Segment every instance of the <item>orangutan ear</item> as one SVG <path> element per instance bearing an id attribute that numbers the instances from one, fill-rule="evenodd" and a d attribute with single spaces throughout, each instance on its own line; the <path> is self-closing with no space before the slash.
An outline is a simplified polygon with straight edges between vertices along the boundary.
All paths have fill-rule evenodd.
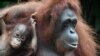
<path id="1" fill-rule="evenodd" d="M 36 16 L 37 12 L 34 12 L 31 16 L 32 19 L 35 20 L 36 20 Z"/>

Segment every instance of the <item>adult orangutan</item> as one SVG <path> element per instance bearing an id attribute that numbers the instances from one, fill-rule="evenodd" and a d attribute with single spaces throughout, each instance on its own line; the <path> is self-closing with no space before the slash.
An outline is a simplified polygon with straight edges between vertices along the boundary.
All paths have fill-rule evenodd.
<path id="1" fill-rule="evenodd" d="M 94 37 L 93 35 L 94 33 L 90 27 L 89 28 L 87 24 L 86 24 L 82 18 L 81 14 L 81 10 L 80 5 L 78 0 L 62 0 L 56 1 L 59 3 L 55 4 L 54 4 L 52 0 L 49 0 L 49 1 L 39 8 L 39 10 L 35 11 L 38 13 L 35 15 L 33 15 L 33 19 L 34 17 L 37 21 L 37 25 L 38 33 L 37 31 L 38 37 L 38 49 L 37 56 L 96 56 L 96 45 L 94 41 Z"/>
<path id="2" fill-rule="evenodd" d="M 38 40 L 38 47 L 37 47 L 38 49 L 36 55 L 37 56 L 96 56 L 96 45 L 93 38 L 95 37 L 93 35 L 94 33 L 90 27 L 88 27 L 88 26 L 83 20 L 81 16 L 81 12 L 80 5 L 78 0 L 43 0 L 46 2 L 28 2 L 28 3 L 15 6 L 9 8 L 2 11 L 1 16 L 4 15 L 6 16 L 3 18 L 5 23 L 7 24 L 6 29 L 8 32 L 12 30 L 12 28 L 14 28 L 16 24 L 20 23 L 20 22 L 25 24 L 26 26 L 28 23 L 29 18 L 32 13 L 35 14 L 31 17 L 36 20 L 37 24 L 36 23 L 36 28 Z M 36 14 L 33 13 L 37 12 L 36 13 Z M 23 52 L 22 54 L 24 54 Z"/>

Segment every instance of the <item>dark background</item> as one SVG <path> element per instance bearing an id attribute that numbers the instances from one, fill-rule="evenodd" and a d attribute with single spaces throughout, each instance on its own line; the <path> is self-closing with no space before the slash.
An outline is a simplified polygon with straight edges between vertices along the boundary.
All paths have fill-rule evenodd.
<path id="1" fill-rule="evenodd" d="M 98 34 L 96 34 L 97 40 L 97 42 L 100 46 L 100 1 L 98 0 L 80 0 L 81 4 L 81 6 L 83 13 L 84 16 L 83 16 L 88 23 L 93 29 L 94 27 L 94 31 Z M 7 6 L 12 5 L 18 3 L 25 2 L 28 0 L 0 0 L 0 8 L 3 8 Z M 98 51 L 98 53 L 99 55 L 97 56 L 100 56 L 100 52 L 99 54 L 100 51 Z"/>

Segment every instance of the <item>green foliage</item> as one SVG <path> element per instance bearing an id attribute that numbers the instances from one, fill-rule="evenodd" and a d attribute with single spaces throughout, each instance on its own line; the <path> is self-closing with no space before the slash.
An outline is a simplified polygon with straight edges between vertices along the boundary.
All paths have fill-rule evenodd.
<path id="1" fill-rule="evenodd" d="M 2 8 L 8 5 L 9 5 L 10 2 L 0 2 L 0 8 Z"/>
<path id="2" fill-rule="evenodd" d="M 0 8 L 3 8 L 11 4 L 12 3 L 14 3 L 18 1 L 16 0 L 0 0 Z"/>

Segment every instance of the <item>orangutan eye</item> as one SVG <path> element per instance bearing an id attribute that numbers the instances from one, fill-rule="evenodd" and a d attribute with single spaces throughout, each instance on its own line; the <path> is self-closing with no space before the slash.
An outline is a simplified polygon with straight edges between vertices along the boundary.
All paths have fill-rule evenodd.
<path id="1" fill-rule="evenodd" d="M 25 36 L 22 36 L 21 39 L 22 40 L 24 41 L 25 40 Z"/>
<path id="2" fill-rule="evenodd" d="M 20 36 L 17 32 L 16 35 L 16 36 Z"/>
<path id="3" fill-rule="evenodd" d="M 75 18 L 72 22 L 73 26 L 76 27 L 77 21 Z"/>
<path id="4" fill-rule="evenodd" d="M 66 27 L 72 22 L 70 21 L 72 20 L 68 19 L 64 22 L 63 26 L 64 24 L 64 27 Z"/>

